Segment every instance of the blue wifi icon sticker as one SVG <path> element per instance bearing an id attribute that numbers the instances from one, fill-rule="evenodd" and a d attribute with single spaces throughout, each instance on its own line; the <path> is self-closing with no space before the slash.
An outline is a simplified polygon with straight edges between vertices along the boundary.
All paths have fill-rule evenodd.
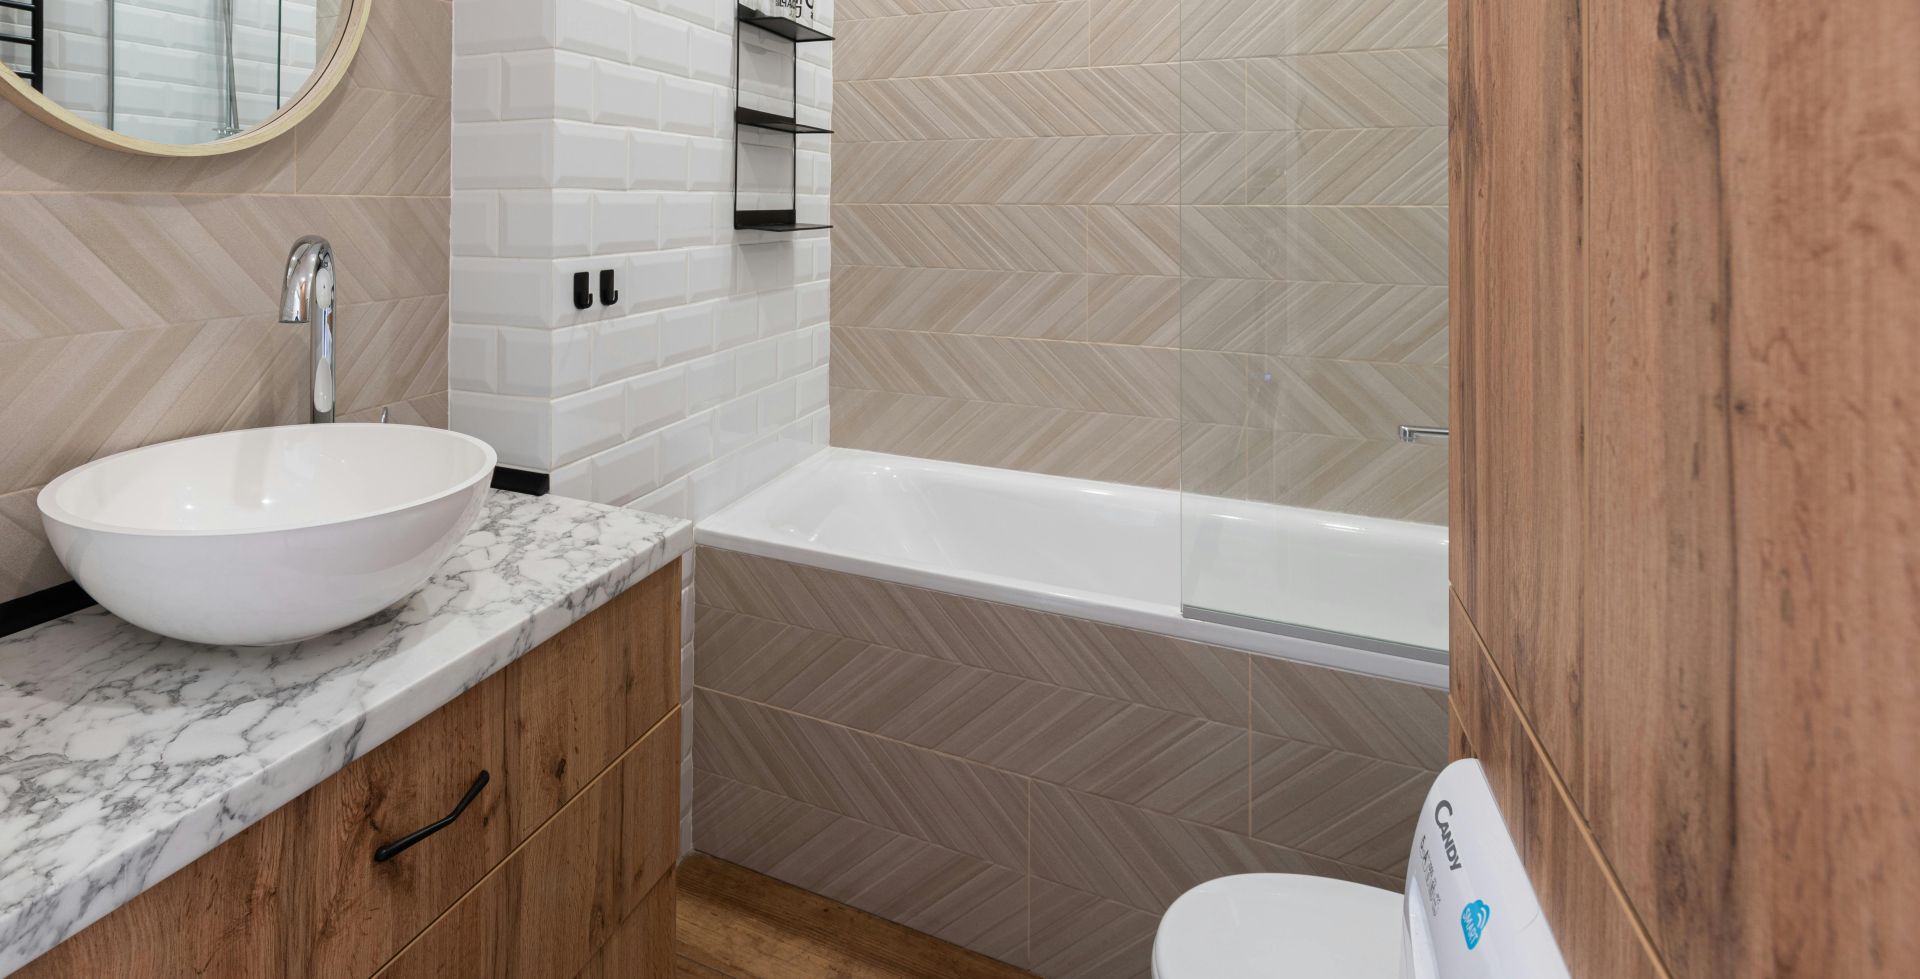
<path id="1" fill-rule="evenodd" d="M 1491 912 L 1488 904 L 1480 900 L 1475 900 L 1464 907 L 1461 916 L 1461 925 L 1466 946 L 1470 950 L 1476 948 L 1483 936 Z"/>

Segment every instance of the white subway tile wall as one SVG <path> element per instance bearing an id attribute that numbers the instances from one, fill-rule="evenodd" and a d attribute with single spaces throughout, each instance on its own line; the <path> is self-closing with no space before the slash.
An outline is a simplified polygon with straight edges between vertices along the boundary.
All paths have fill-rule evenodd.
<path id="1" fill-rule="evenodd" d="M 492 442 L 504 465 L 550 473 L 552 492 L 698 519 L 727 505 L 827 444 L 830 241 L 825 233 L 735 232 L 734 0 L 455 0 L 452 276 L 449 425 Z M 739 161 L 743 209 L 797 206 L 805 220 L 825 220 L 829 205 L 829 136 L 782 136 L 754 133 Z M 750 80 L 747 104 L 826 126 L 831 116 L 831 44 L 788 45 L 749 34 L 741 77 Z M 685 567 L 683 681 L 690 696 L 694 649 L 691 555 Z M 574 276 L 589 273 L 595 304 L 575 309 Z M 691 844 L 691 784 L 683 794 L 683 847 Z M 617 299 L 600 295 L 600 272 L 617 271 Z M 815 22 L 830 27 L 831 6 L 822 3 Z"/>

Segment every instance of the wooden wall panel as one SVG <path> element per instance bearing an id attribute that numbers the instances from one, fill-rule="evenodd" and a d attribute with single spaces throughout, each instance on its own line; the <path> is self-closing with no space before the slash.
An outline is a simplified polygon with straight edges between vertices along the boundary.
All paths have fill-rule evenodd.
<path id="1" fill-rule="evenodd" d="M 1907 924 L 1920 896 L 1920 455 L 1913 382 L 1920 374 L 1920 57 L 1920 5 L 1907 0 L 1628 0 L 1543 11 L 1454 2 L 1454 532 L 1456 750 L 1473 750 L 1485 763 L 1577 975 L 1624 976 L 1640 965 L 1676 976 L 1906 976 L 1920 974 L 1920 932 Z M 1578 188 L 1576 220 L 1537 206 L 1569 180 Z M 1553 120 L 1571 119 L 1577 136 L 1553 132 Z"/>
<path id="2" fill-rule="evenodd" d="M 1521 698 L 1555 761 L 1565 765 L 1570 791 L 1676 975 L 1729 976 L 1732 933 L 1728 907 L 1733 835 L 1730 791 L 1732 702 L 1726 695 L 1732 656 L 1732 489 L 1727 391 L 1729 322 L 1725 189 L 1716 159 L 1722 134 L 1715 89 L 1715 3 L 1617 0 L 1587 8 L 1588 256 L 1587 481 L 1585 565 L 1552 569 L 1553 577 L 1581 583 L 1587 593 L 1581 635 L 1587 655 L 1576 691 L 1585 722 L 1570 733 L 1547 721 L 1549 701 Z"/>
<path id="3" fill-rule="evenodd" d="M 1579 583 L 1550 571 L 1579 561 L 1582 543 L 1583 254 L 1580 4 L 1575 0 L 1493 3 L 1454 0 L 1450 7 L 1451 189 L 1451 414 L 1453 420 L 1451 509 L 1453 581 L 1464 603 L 1521 689 L 1541 698 L 1577 704 L 1569 686 L 1579 670 Z M 1554 717 L 1564 741 L 1577 726 L 1577 712 Z M 1479 478 L 1494 466 L 1500 478 Z"/>
<path id="4" fill-rule="evenodd" d="M 1829 0 L 1816 4 L 1730 0 L 1720 9 L 1718 68 L 1726 182 L 1735 563 L 1738 608 L 1732 678 L 1727 690 L 1737 707 L 1733 780 L 1741 953 L 1729 975 L 1920 976 L 1920 716 L 1920 280 L 1920 4 L 1909 0 Z"/>

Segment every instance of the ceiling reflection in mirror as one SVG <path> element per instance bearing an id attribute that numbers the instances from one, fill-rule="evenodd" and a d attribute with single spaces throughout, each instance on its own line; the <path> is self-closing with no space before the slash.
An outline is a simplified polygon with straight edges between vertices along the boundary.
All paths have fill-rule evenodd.
<path id="1" fill-rule="evenodd" d="M 0 0 L 0 60 L 26 83 L 87 123 L 133 138 L 178 145 L 209 143 L 242 134 L 272 117 L 299 96 L 332 47 L 343 24 L 343 0 Z"/>

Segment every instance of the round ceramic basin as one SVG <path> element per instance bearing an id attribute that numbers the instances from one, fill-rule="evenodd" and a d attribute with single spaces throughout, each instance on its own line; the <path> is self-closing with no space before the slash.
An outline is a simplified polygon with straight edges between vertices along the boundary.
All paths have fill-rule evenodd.
<path id="1" fill-rule="evenodd" d="M 468 435 L 417 426 L 369 424 L 320 424 L 234 431 L 149 446 L 90 462 L 55 479 L 37 497 L 52 548 L 76 581 L 105 608 L 135 625 L 175 638 L 211 644 L 272 645 L 318 636 L 359 621 L 410 595 L 441 565 L 476 520 L 497 458 L 490 446 Z"/>

